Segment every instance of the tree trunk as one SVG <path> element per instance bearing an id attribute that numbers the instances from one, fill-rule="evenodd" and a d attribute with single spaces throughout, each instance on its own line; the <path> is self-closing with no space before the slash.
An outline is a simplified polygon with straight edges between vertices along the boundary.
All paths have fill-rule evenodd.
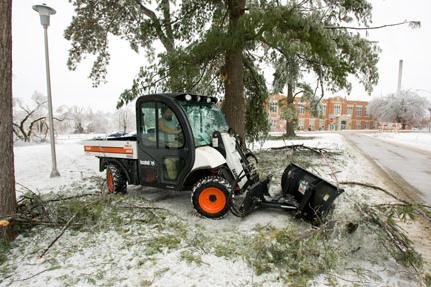
<path id="1" fill-rule="evenodd" d="M 225 92 L 225 98 L 223 104 L 223 110 L 225 114 L 228 125 L 243 139 L 245 138 L 245 105 L 244 94 L 243 71 L 243 43 L 235 36 L 238 32 L 239 28 L 239 22 L 241 17 L 244 13 L 245 5 L 245 0 L 228 0 L 229 24 L 229 28 L 228 32 L 233 44 L 226 52 L 225 57 L 225 65 L 226 73 L 224 82 Z"/>
<path id="2" fill-rule="evenodd" d="M 0 153 L 1 157 L 0 164 L 0 218 L 14 215 L 16 211 L 16 199 L 15 188 L 14 167 L 13 144 L 13 129 L 12 106 L 12 39 L 11 22 L 12 0 L 0 0 L 0 140 Z"/>
<path id="3" fill-rule="evenodd" d="M 296 136 L 295 132 L 295 128 L 296 120 L 292 120 L 289 116 L 286 120 L 286 136 L 289 137 L 294 137 Z M 287 86 L 288 89 L 287 94 L 287 107 L 289 110 L 291 106 L 294 105 L 294 99 L 293 88 L 293 84 L 289 83 Z"/>

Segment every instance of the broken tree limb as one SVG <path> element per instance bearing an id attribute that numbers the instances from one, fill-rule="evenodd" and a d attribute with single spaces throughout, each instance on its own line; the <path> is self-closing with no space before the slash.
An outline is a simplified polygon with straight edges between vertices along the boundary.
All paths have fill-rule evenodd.
<path id="1" fill-rule="evenodd" d="M 379 190 L 390 196 L 398 201 L 405 203 L 410 203 L 398 197 L 392 193 L 381 187 L 371 184 L 361 182 L 349 181 L 342 181 L 344 182 L 339 182 L 339 184 L 352 185 L 357 185 L 371 188 Z"/>
<path id="2" fill-rule="evenodd" d="M 418 203 L 412 203 L 402 199 L 385 189 L 381 187 L 371 184 L 361 182 L 349 181 L 342 181 L 344 182 L 339 182 L 339 184 L 353 185 L 357 185 L 371 188 L 379 190 L 383 192 L 389 196 L 404 204 L 405 205 L 415 206 L 415 205 L 419 208 L 416 208 L 417 213 L 421 215 L 422 217 L 431 222 L 431 217 L 423 210 L 418 207 L 427 208 L 431 208 L 431 206 L 426 205 Z"/>
<path id="3" fill-rule="evenodd" d="M 68 200 L 80 198 L 84 197 L 93 196 L 99 196 L 99 194 L 97 193 L 85 193 L 87 194 L 83 194 L 72 196 L 64 197 L 60 197 L 53 199 L 46 200 L 43 202 L 55 202 Z"/>
<path id="4" fill-rule="evenodd" d="M 42 253 L 39 257 L 40 258 L 42 258 L 49 250 L 58 240 L 64 233 L 69 226 L 70 226 L 72 222 L 78 214 L 80 212 L 76 212 L 68 221 L 64 226 L 58 235 L 57 235 L 55 239 L 51 241 L 51 242 L 48 246 Z"/>
<path id="5" fill-rule="evenodd" d="M 18 279 L 12 282 L 10 285 L 14 282 L 25 281 L 33 278 L 45 272 L 46 272 L 57 269 L 59 267 L 50 267 L 52 268 L 45 269 L 34 274 L 28 277 L 22 279 Z"/>
<path id="6" fill-rule="evenodd" d="M 403 256 L 401 259 L 403 262 L 409 265 L 418 273 L 418 271 L 422 266 L 422 261 L 420 256 L 413 247 L 412 241 L 403 233 L 401 229 L 391 218 L 384 216 L 384 214 L 379 212 L 376 208 L 363 204 L 356 204 L 355 206 L 358 211 L 362 214 L 363 218 L 369 222 L 374 223 L 384 233 L 392 244 L 395 249 Z"/>
<path id="7" fill-rule="evenodd" d="M 140 209 L 155 210 L 159 210 L 168 211 L 167 209 L 159 207 L 148 206 L 134 205 L 117 205 L 118 208 L 129 209 L 135 209 L 133 208 Z"/>
<path id="8" fill-rule="evenodd" d="M 381 204 L 377 204 L 374 206 L 381 207 L 386 207 L 397 206 L 401 207 L 409 205 L 417 206 L 429 209 L 431 209 L 431 206 L 429 205 L 417 203 L 412 204 L 398 203 L 385 203 Z"/>
<path id="9" fill-rule="evenodd" d="M 59 234 L 54 238 L 48 246 L 39 257 L 40 258 L 42 258 L 55 243 L 57 242 L 67 229 L 68 228 L 71 226 L 72 222 L 76 217 L 79 213 L 81 211 L 77 211 L 74 215 L 69 218 L 69 219 L 63 227 Z M 92 204 L 94 204 L 100 201 L 102 199 L 99 199 L 93 202 L 90 202 L 84 205 L 83 208 L 85 208 Z"/>
<path id="10" fill-rule="evenodd" d="M 309 150 L 318 154 L 327 153 L 338 153 L 327 149 L 321 148 L 310 147 L 303 144 L 294 144 L 292 145 L 287 145 L 279 147 L 273 147 L 268 149 L 272 150 L 276 150 L 291 149 L 295 150 L 302 149 Z"/>
<path id="11" fill-rule="evenodd" d="M 17 217 L 19 218 L 13 218 L 12 220 L 15 222 L 24 226 L 26 225 L 29 226 L 36 226 L 41 225 L 51 227 L 58 227 L 63 226 L 65 225 L 57 222 L 49 221 L 38 220 L 29 218 L 21 218 Z M 81 224 L 73 224 L 75 225 L 70 225 L 76 227 L 80 227 L 83 225 Z"/>

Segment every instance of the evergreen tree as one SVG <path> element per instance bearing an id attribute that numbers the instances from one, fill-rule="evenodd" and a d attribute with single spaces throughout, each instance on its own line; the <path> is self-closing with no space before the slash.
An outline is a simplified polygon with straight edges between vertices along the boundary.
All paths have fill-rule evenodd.
<path id="1" fill-rule="evenodd" d="M 104 78 L 109 60 L 108 34 L 116 35 L 127 40 L 136 52 L 142 47 L 152 61 L 148 66 L 141 68 L 131 87 L 120 96 L 119 107 L 142 93 L 169 90 L 224 95 L 223 108 L 229 125 L 243 137 L 247 133 L 249 139 L 256 139 L 268 130 L 267 115 L 264 107 L 268 94 L 262 71 L 261 64 L 289 63 L 294 60 L 299 68 L 298 74 L 309 72 L 315 73 L 322 91 L 324 85 L 331 90 L 350 89 L 348 74 L 357 76 L 369 92 L 378 79 L 377 71 L 378 47 L 342 25 L 353 21 L 357 24 L 367 26 L 371 20 L 371 6 L 367 0 L 318 0 L 288 1 L 266 0 L 204 0 L 200 1 L 184 0 L 180 3 L 166 0 L 162 1 L 136 0 L 111 1 L 73 0 L 77 15 L 66 32 L 66 38 L 72 41 L 69 65 L 73 69 L 81 59 L 83 54 L 91 53 L 99 55 L 90 74 L 96 85 Z M 297 80 L 291 80 L 290 89 L 294 95 L 300 84 Z M 163 43 L 164 51 L 156 54 L 154 50 L 156 41 Z M 276 70 L 276 78 L 281 79 L 282 67 Z"/>

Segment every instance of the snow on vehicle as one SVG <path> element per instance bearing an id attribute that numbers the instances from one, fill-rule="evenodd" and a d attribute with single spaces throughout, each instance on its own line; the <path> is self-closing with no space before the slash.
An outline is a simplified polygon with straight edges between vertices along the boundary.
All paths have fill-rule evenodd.
<path id="1" fill-rule="evenodd" d="M 323 219 L 331 208 L 334 200 L 343 190 L 336 187 L 296 165 L 289 165 L 282 176 L 282 194 L 275 199 L 268 194 L 271 175 L 261 180 L 250 158 L 255 156 L 248 150 L 244 150 L 239 143 L 239 139 L 227 125 L 223 114 L 217 105 L 217 98 L 181 93 L 175 94 L 156 94 L 141 96 L 136 102 L 137 133 L 133 135 L 125 135 L 85 141 L 84 151 L 99 158 L 100 162 L 100 171 L 106 170 L 108 191 L 126 193 L 127 184 L 158 187 L 165 189 L 180 190 L 192 190 L 191 200 L 196 211 L 207 218 L 222 218 L 230 209 L 236 216 L 245 216 L 257 208 L 266 207 L 295 211 L 299 215 L 310 220 Z"/>

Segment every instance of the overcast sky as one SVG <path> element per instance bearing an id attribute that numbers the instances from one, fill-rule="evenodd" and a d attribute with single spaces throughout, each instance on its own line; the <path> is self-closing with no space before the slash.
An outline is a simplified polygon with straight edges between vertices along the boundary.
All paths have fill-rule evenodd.
<path id="1" fill-rule="evenodd" d="M 373 8 L 373 26 L 409 20 L 421 21 L 421 29 L 411 29 L 405 26 L 370 31 L 367 38 L 377 42 L 382 50 L 378 67 L 380 76 L 379 84 L 375 87 L 372 97 L 388 94 L 395 91 L 397 86 L 398 68 L 399 59 L 404 59 L 404 69 L 402 87 L 408 89 L 418 89 L 420 94 L 431 99 L 431 0 L 372 0 Z M 69 71 L 66 65 L 70 43 L 64 39 L 63 34 L 65 29 L 69 24 L 74 13 L 72 6 L 68 1 L 56 1 L 52 0 L 44 2 L 58 11 L 56 15 L 51 16 L 51 25 L 48 30 L 49 38 L 50 60 L 53 101 L 54 107 L 62 105 L 75 105 L 91 107 L 95 110 L 112 111 L 115 107 L 119 94 L 126 88 L 130 87 L 133 79 L 141 65 L 145 60 L 144 55 L 139 55 L 132 51 L 126 42 L 118 39 L 112 38 L 110 42 L 111 52 L 111 62 L 108 68 L 107 84 L 102 84 L 97 88 L 92 88 L 92 84 L 88 77 L 92 62 L 90 57 L 81 63 L 76 71 Z M 32 10 L 32 5 L 42 3 L 37 1 L 27 0 L 13 1 L 13 89 L 14 97 L 28 99 L 36 90 L 46 95 L 45 65 L 43 39 L 43 30 L 37 13 Z M 348 98 L 353 99 L 370 99 L 358 83 L 353 80 L 354 88 Z M 267 79 L 268 83 L 273 79 Z"/>

